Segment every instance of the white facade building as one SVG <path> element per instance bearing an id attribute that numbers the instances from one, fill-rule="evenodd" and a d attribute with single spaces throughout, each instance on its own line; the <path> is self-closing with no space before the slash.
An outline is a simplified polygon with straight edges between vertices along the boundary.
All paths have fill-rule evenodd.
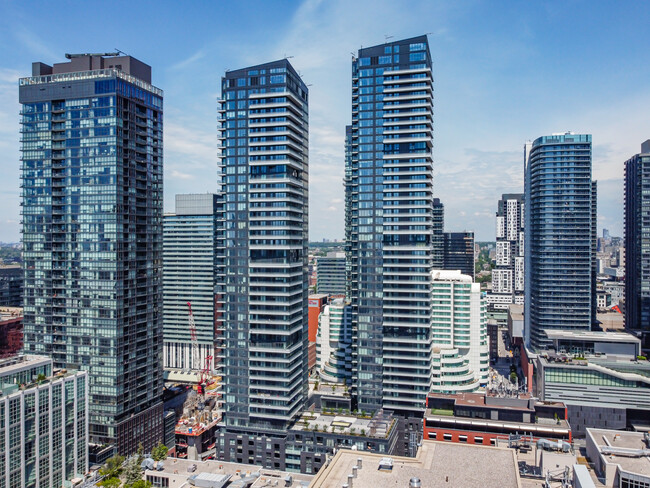
<path id="1" fill-rule="evenodd" d="M 524 282 L 524 202 L 523 194 L 504 194 L 499 202 L 496 217 L 496 267 L 492 272 L 492 289 L 487 295 L 487 303 L 491 310 L 506 310 L 511 303 L 523 304 Z"/>
<path id="2" fill-rule="evenodd" d="M 323 311 L 319 316 L 319 325 L 317 339 L 317 369 L 322 381 L 333 383 L 345 383 L 351 378 L 351 359 L 352 327 L 351 318 L 352 310 L 350 304 L 342 299 L 335 299 L 329 304 L 325 306 Z"/>
<path id="3" fill-rule="evenodd" d="M 488 381 L 489 353 L 486 312 L 486 304 L 480 290 L 480 284 L 472 282 L 471 277 L 461 274 L 460 271 L 432 270 L 432 277 L 432 369 L 432 391 L 451 393 L 466 391 L 473 391 Z"/>
<path id="4" fill-rule="evenodd" d="M 10 488 L 24 487 L 29 488 L 59 487 L 73 480 L 81 481 L 88 470 L 88 373 L 84 371 L 52 372 L 52 358 L 41 356 L 17 356 L 0 361 L 0 446 L 0 486 Z"/>

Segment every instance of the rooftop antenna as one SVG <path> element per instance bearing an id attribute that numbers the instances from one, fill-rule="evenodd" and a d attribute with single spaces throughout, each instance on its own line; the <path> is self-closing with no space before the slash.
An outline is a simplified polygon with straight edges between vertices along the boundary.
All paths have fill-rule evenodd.
<path id="1" fill-rule="evenodd" d="M 78 58 L 85 57 L 97 57 L 112 56 L 116 56 L 120 54 L 116 52 L 114 53 L 77 53 L 73 54 L 69 53 L 65 53 L 65 57 L 68 59 Z"/>
<path id="2" fill-rule="evenodd" d="M 388 43 L 388 40 L 394 38 L 394 36 L 385 34 L 384 36 L 385 38 L 385 43 Z"/>
<path id="3" fill-rule="evenodd" d="M 290 59 L 295 57 L 293 56 L 287 56 L 285 52 L 284 59 Z"/>
<path id="4" fill-rule="evenodd" d="M 122 55 L 127 56 L 128 56 L 128 54 L 116 48 L 115 47 L 115 52 Z"/>

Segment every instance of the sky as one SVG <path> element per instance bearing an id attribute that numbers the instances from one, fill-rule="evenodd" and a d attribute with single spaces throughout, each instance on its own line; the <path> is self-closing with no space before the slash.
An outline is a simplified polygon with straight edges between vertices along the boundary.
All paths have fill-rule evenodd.
<path id="1" fill-rule="evenodd" d="M 477 240 L 494 240 L 496 204 L 502 193 L 523 192 L 523 145 L 540 136 L 569 130 L 593 135 L 593 178 L 598 180 L 598 228 L 608 228 L 613 235 L 623 235 L 623 162 L 640 151 L 640 143 L 650 137 L 650 42 L 647 34 L 650 23 L 650 2 L 636 1 L 455 1 L 337 0 L 212 2 L 40 1 L 0 1 L 0 241 L 13 242 L 20 240 L 19 135 L 18 77 L 31 75 L 31 62 L 65 62 L 64 53 L 109 52 L 118 49 L 152 66 L 154 85 L 164 90 L 164 179 L 165 211 L 173 212 L 174 194 L 217 192 L 217 104 L 223 72 L 287 57 L 310 89 L 310 240 L 344 238 L 344 132 L 351 119 L 351 56 L 360 48 L 428 33 L 434 67 L 434 194 L 444 202 L 446 231 L 474 230 Z"/>

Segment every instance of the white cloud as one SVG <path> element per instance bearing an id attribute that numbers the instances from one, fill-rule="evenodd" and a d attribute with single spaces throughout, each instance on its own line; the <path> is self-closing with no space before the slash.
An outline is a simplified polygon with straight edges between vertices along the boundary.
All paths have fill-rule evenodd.
<path id="1" fill-rule="evenodd" d="M 202 48 L 189 57 L 171 66 L 169 69 L 174 70 L 179 70 L 187 68 L 189 65 L 198 61 L 205 57 L 207 53 Z"/>
<path id="2" fill-rule="evenodd" d="M 172 179 L 176 179 L 189 180 L 194 179 L 194 174 L 184 173 L 177 170 L 172 170 L 170 175 Z"/>

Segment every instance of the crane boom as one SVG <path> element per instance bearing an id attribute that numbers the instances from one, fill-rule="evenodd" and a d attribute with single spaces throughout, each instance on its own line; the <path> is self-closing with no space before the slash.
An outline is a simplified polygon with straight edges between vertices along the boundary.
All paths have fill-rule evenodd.
<path id="1" fill-rule="evenodd" d="M 188 307 L 189 311 L 189 325 L 191 337 L 192 351 L 191 365 L 193 370 L 200 370 L 201 366 L 199 356 L 199 351 L 195 322 L 192 310 L 191 302 L 187 302 Z"/>

